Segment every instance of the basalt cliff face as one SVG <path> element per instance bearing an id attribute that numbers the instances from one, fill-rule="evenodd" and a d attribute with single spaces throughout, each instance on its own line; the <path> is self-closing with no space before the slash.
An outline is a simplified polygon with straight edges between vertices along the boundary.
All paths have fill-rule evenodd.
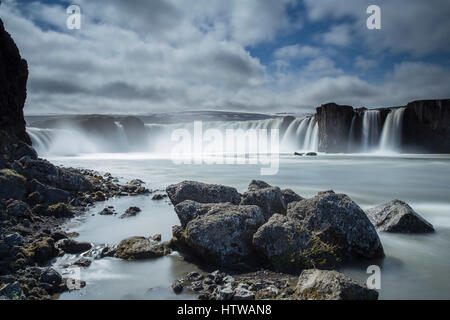
<path id="1" fill-rule="evenodd" d="M 344 106 L 331 103 L 323 105 L 317 108 L 315 117 L 319 127 L 319 152 L 336 153 L 371 151 L 382 148 L 384 143 L 397 139 L 396 151 L 416 153 L 450 153 L 450 98 L 441 100 L 422 100 L 411 102 L 404 106 L 398 106 L 390 108 L 380 108 L 371 110 L 364 108 L 354 108 L 350 106 Z M 359 147 L 351 151 L 351 145 Z"/>
<path id="2" fill-rule="evenodd" d="M 0 18 L 0 161 L 4 162 L 15 159 L 26 153 L 27 145 L 31 145 L 31 141 L 25 129 L 25 122 L 23 113 L 23 109 L 26 98 L 26 87 L 28 76 L 28 68 L 26 60 L 21 58 L 18 48 L 9 34 L 5 29 L 2 21 Z"/>
<path id="3" fill-rule="evenodd" d="M 450 153 L 450 99 L 445 100 L 428 100 L 416 101 L 409 103 L 406 107 L 404 115 L 402 131 L 402 146 L 407 151 L 415 152 L 420 151 L 430 153 Z"/>

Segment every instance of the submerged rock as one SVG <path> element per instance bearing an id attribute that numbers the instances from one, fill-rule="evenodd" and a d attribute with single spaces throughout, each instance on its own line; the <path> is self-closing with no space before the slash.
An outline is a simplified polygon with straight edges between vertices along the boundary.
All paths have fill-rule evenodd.
<path id="1" fill-rule="evenodd" d="M 166 188 L 166 192 L 173 205 L 176 205 L 186 200 L 190 200 L 202 203 L 222 203 L 229 202 L 235 204 L 239 204 L 240 200 L 240 196 L 236 189 L 234 188 L 221 185 L 209 184 L 192 181 L 184 181 L 177 184 L 171 185 Z"/>
<path id="2" fill-rule="evenodd" d="M 262 181 L 257 181 L 253 180 L 250 184 L 247 192 L 242 195 L 241 205 L 257 205 L 263 210 L 266 221 L 275 213 L 286 214 L 286 204 L 282 193 L 280 187 L 273 187 L 266 183 Z"/>
<path id="3" fill-rule="evenodd" d="M 186 201 L 177 206 L 177 212 L 185 228 L 178 229 L 174 228 L 174 243 L 181 242 L 182 247 L 189 248 L 192 253 L 206 262 L 211 264 L 220 265 L 230 265 L 245 262 L 251 262 L 251 257 L 254 252 L 252 245 L 252 238 L 257 229 L 263 224 L 265 220 L 262 210 L 256 206 L 243 205 L 237 206 L 229 203 L 221 204 L 201 204 L 190 201 Z"/>
<path id="4" fill-rule="evenodd" d="M 138 260 L 154 258 L 161 257 L 171 252 L 170 251 L 165 243 L 156 242 L 144 237 L 131 237 L 121 241 L 117 247 L 115 253 L 115 257 L 126 260 Z"/>
<path id="5" fill-rule="evenodd" d="M 367 216 L 378 231 L 398 233 L 425 233 L 434 232 L 433 226 L 418 214 L 406 203 L 400 200 L 394 200 L 389 202 L 367 210 L 366 211 Z"/>
<path id="6" fill-rule="evenodd" d="M 133 217 L 137 215 L 137 214 L 141 212 L 141 209 L 138 207 L 129 207 L 125 212 L 125 213 L 120 216 L 120 219 L 128 218 L 129 217 Z"/>
<path id="7" fill-rule="evenodd" d="M 165 194 L 155 194 L 152 198 L 152 200 L 164 200 L 162 199 L 167 198 L 167 195 Z"/>
<path id="8" fill-rule="evenodd" d="M 295 292 L 299 299 L 310 300 L 378 300 L 378 291 L 369 288 L 336 271 L 314 270 L 304 270 L 301 274 L 298 281 Z"/>

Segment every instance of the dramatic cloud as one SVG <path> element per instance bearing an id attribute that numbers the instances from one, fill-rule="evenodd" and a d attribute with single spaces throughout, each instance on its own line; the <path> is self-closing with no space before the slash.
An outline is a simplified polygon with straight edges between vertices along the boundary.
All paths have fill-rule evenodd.
<path id="1" fill-rule="evenodd" d="M 367 106 L 402 104 L 412 99 L 448 97 L 448 61 L 434 56 L 450 51 L 449 32 L 450 3 L 439 0 L 440 8 L 419 0 L 382 2 L 382 31 L 369 31 L 365 26 L 367 0 L 302 0 L 229 0 L 133 0 L 82 0 L 74 1 L 82 10 L 82 30 L 67 30 L 66 25 L 68 1 L 28 1 L 4 0 L 0 7 L 0 16 L 17 43 L 23 56 L 28 60 L 30 72 L 26 113 L 144 113 L 186 110 L 214 109 L 261 112 L 309 112 L 317 105 L 328 101 Z"/>

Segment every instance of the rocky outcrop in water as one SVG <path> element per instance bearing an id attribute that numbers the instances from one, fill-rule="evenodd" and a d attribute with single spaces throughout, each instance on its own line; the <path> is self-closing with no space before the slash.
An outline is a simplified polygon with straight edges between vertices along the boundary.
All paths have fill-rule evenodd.
<path id="1" fill-rule="evenodd" d="M 379 231 L 397 233 L 426 233 L 433 232 L 434 230 L 433 226 L 418 214 L 406 203 L 400 200 L 393 200 L 388 203 L 366 210 L 366 213 L 372 223 L 377 229 Z"/>
<path id="2" fill-rule="evenodd" d="M 287 193 L 288 197 L 292 197 L 287 209 L 283 194 L 278 187 L 273 187 L 262 181 L 255 180 L 250 183 L 249 189 L 250 197 L 244 193 L 240 204 L 224 203 L 200 203 L 190 200 L 186 200 L 176 205 L 175 210 L 182 225 L 173 227 L 173 238 L 171 244 L 174 248 L 200 259 L 206 264 L 231 268 L 240 267 L 251 268 L 260 265 L 265 265 L 277 271 L 298 272 L 307 268 L 330 268 L 354 258 L 383 258 L 383 248 L 374 227 L 365 214 L 349 197 L 329 191 L 323 192 L 311 199 L 303 199 L 292 191 Z M 192 188 L 192 197 L 198 199 L 199 195 L 216 195 L 205 199 L 219 199 L 215 193 L 217 186 L 201 184 L 201 193 L 198 188 Z M 183 199 L 190 197 L 189 192 L 184 189 Z M 173 192 L 175 185 L 168 188 L 169 198 Z M 221 189 L 229 191 L 234 189 L 220 185 Z M 199 186 L 194 182 L 188 182 L 192 186 Z"/>
<path id="3" fill-rule="evenodd" d="M 117 247 L 115 253 L 115 257 L 126 260 L 140 260 L 161 257 L 171 252 L 167 246 L 166 243 L 162 243 L 154 240 L 150 238 L 140 237 L 131 237 L 121 241 Z"/>

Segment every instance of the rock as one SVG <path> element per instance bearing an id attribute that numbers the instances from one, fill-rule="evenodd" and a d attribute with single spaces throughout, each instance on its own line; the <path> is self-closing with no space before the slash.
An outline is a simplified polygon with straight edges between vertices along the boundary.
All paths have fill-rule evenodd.
<path id="1" fill-rule="evenodd" d="M 253 300 L 255 299 L 255 295 L 249 290 L 248 291 L 248 286 L 244 285 L 245 284 L 240 283 L 234 291 L 233 298 L 233 300 Z"/>
<path id="2" fill-rule="evenodd" d="M 62 239 L 56 242 L 56 248 L 63 251 L 64 252 L 70 254 L 77 254 L 85 252 L 91 249 L 92 248 L 92 244 L 87 242 L 78 242 L 72 239 L 71 239 L 65 238 L 67 239 Z"/>
<path id="3" fill-rule="evenodd" d="M 230 265 L 243 262 L 250 262 L 253 254 L 253 250 L 251 242 L 253 235 L 256 231 L 265 221 L 263 213 L 259 207 L 255 206 L 242 205 L 238 206 L 228 203 L 206 204 L 201 204 L 191 201 L 180 204 L 181 207 L 190 207 L 189 212 L 184 216 L 182 211 L 178 211 L 185 228 L 178 229 L 174 227 L 174 238 L 186 248 L 190 249 L 191 253 L 210 264 L 221 265 Z"/>
<path id="4" fill-rule="evenodd" d="M 310 152 L 306 153 L 306 156 L 315 156 L 319 155 L 315 152 Z"/>
<path id="5" fill-rule="evenodd" d="M 450 153 L 450 99 L 443 100 L 421 100 L 408 103 L 405 109 L 403 117 L 402 134 L 402 151 L 409 153 Z"/>
<path id="6" fill-rule="evenodd" d="M 21 246 L 23 243 L 23 238 L 20 234 L 16 233 L 13 233 L 5 235 L 4 240 L 7 245 L 12 246 Z"/>
<path id="7" fill-rule="evenodd" d="M 70 193 L 64 190 L 53 187 L 42 183 L 35 179 L 30 182 L 30 189 L 33 190 L 39 194 L 39 199 L 34 200 L 34 202 L 39 201 L 38 203 L 46 203 L 50 205 L 56 204 L 62 202 L 66 202 L 70 197 Z"/>
<path id="8" fill-rule="evenodd" d="M 294 155 L 297 156 L 303 156 L 306 154 L 304 153 L 294 152 Z"/>
<path id="9" fill-rule="evenodd" d="M 161 234 L 157 234 L 153 236 L 152 239 L 154 241 L 160 242 L 162 238 Z"/>
<path id="10" fill-rule="evenodd" d="M 87 268 L 88 267 L 92 264 L 92 261 L 89 259 L 85 258 L 81 258 L 77 260 L 74 264 L 74 265 L 83 267 Z"/>
<path id="11" fill-rule="evenodd" d="M 418 214 L 405 202 L 398 200 L 393 200 L 388 203 L 377 206 L 377 207 L 366 210 L 367 216 L 378 231 L 398 233 L 423 233 L 434 232 L 433 226 Z"/>
<path id="12" fill-rule="evenodd" d="M 18 48 L 9 34 L 5 29 L 2 21 L 0 18 L 0 66 L 2 66 L 0 69 L 0 130 L 17 139 L 31 145 L 31 141 L 25 129 L 26 124 L 24 119 L 23 110 L 26 98 L 26 87 L 28 76 L 28 68 L 26 60 L 21 58 Z M 0 148 L 5 143 L 11 143 L 11 140 L 7 141 L 0 138 Z"/>
<path id="13" fill-rule="evenodd" d="M 368 289 L 366 286 L 361 284 L 342 274 L 335 271 L 313 270 L 304 270 L 301 274 L 296 289 L 296 293 L 300 299 L 311 300 L 378 300 L 378 292 L 372 289 Z"/>
<path id="14" fill-rule="evenodd" d="M 117 247 L 115 257 L 120 258 L 126 260 L 136 260 L 149 259 L 154 258 L 161 257 L 171 252 L 166 246 L 166 244 L 162 244 L 157 242 L 154 242 L 144 237 L 131 237 L 121 241 Z"/>
<path id="15" fill-rule="evenodd" d="M 221 185 L 208 184 L 194 181 L 184 181 L 174 185 L 167 186 L 166 193 L 174 206 L 186 200 L 190 200 L 202 203 L 224 203 L 229 202 L 235 204 L 239 204 L 240 200 L 240 196 L 236 189 L 234 188 Z"/>
<path id="16" fill-rule="evenodd" d="M 9 283 L 0 288 L 0 300 L 25 300 L 25 297 L 20 286 L 18 282 L 17 281 L 13 283 Z"/>
<path id="17" fill-rule="evenodd" d="M 49 284 L 55 287 L 59 286 L 62 282 L 62 277 L 57 271 L 52 268 L 42 268 L 42 273 L 40 274 L 39 281 L 42 283 Z"/>
<path id="18" fill-rule="evenodd" d="M 343 261 L 349 258 L 379 258 L 384 256 L 382 244 L 374 227 L 362 209 L 346 195 L 342 194 L 336 194 L 331 191 L 320 193 L 315 197 L 297 202 L 291 203 L 287 213 L 287 217 L 300 221 L 303 229 L 308 230 L 316 234 L 319 239 L 327 245 L 335 248 L 334 252 L 339 259 Z"/>
<path id="19" fill-rule="evenodd" d="M 300 201 L 304 199 L 304 198 L 299 195 L 292 190 L 290 189 L 285 189 L 281 191 L 284 199 L 285 201 L 286 206 L 290 203 Z"/>
<path id="20" fill-rule="evenodd" d="M 319 130 L 319 151 L 322 152 L 332 153 L 345 152 L 347 149 L 348 141 L 352 120 L 355 112 L 351 106 L 343 106 L 332 103 L 325 104 L 317 108 L 315 118 L 318 124 Z"/>
<path id="21" fill-rule="evenodd" d="M 179 280 L 176 280 L 172 285 L 172 289 L 176 294 L 180 294 L 183 290 L 184 289 L 183 282 Z"/>
<path id="22" fill-rule="evenodd" d="M 188 273 L 186 277 L 187 280 L 194 282 L 198 281 L 203 280 L 204 276 L 200 274 L 197 272 L 193 271 L 193 272 Z"/>
<path id="23" fill-rule="evenodd" d="M 55 247 L 55 244 L 53 239 L 49 237 L 45 237 L 34 240 L 31 244 L 24 248 L 24 252 L 28 257 L 32 261 L 42 264 L 47 262 L 57 256 L 58 252 Z"/>
<path id="24" fill-rule="evenodd" d="M 68 168 L 60 168 L 43 159 L 34 160 L 28 157 L 23 157 L 20 161 L 23 167 L 19 174 L 21 174 L 30 180 L 36 179 L 38 181 L 44 184 L 60 189 L 68 191 L 83 192 L 92 190 L 93 186 L 91 182 L 77 170 Z"/>
<path id="25" fill-rule="evenodd" d="M 19 217 L 30 217 L 31 213 L 31 209 L 28 204 L 22 201 L 18 200 L 13 200 L 6 208 L 6 213 L 8 216 Z"/>
<path id="26" fill-rule="evenodd" d="M 97 214 L 102 215 L 113 215 L 117 213 L 114 211 L 115 210 L 107 207 L 105 208 Z"/>
<path id="27" fill-rule="evenodd" d="M 272 266 L 276 271 L 297 272 L 307 268 L 318 267 L 332 267 L 336 264 L 338 259 L 335 255 L 333 246 L 323 242 L 315 233 L 305 227 L 302 222 L 292 218 L 277 214 L 271 217 L 269 221 L 258 229 L 253 238 L 253 245 Z"/>
<path id="28" fill-rule="evenodd" d="M 263 211 L 266 220 L 268 220 L 274 213 L 286 214 L 286 204 L 283 195 L 279 187 L 273 187 L 262 181 L 257 181 L 253 180 L 250 184 L 247 192 L 242 195 L 241 205 L 256 205 L 260 207 Z"/>
<path id="29" fill-rule="evenodd" d="M 48 207 L 47 212 L 48 215 L 59 218 L 66 217 L 72 217 L 74 216 L 74 212 L 67 207 L 64 203 L 57 203 L 59 204 L 52 205 Z"/>
<path id="30" fill-rule="evenodd" d="M 129 217 L 133 217 L 137 215 L 140 211 L 141 213 L 141 209 L 137 207 L 131 207 L 127 209 L 124 214 L 121 215 L 120 218 L 121 219 Z"/>
<path id="31" fill-rule="evenodd" d="M 12 170 L 8 169 L 2 169 L 0 172 L 0 199 L 14 199 L 21 200 L 24 198 L 26 191 L 26 180 L 23 176 Z"/>
<path id="32" fill-rule="evenodd" d="M 167 195 L 165 194 L 155 194 L 152 198 L 152 200 L 161 200 L 167 197 Z"/>

